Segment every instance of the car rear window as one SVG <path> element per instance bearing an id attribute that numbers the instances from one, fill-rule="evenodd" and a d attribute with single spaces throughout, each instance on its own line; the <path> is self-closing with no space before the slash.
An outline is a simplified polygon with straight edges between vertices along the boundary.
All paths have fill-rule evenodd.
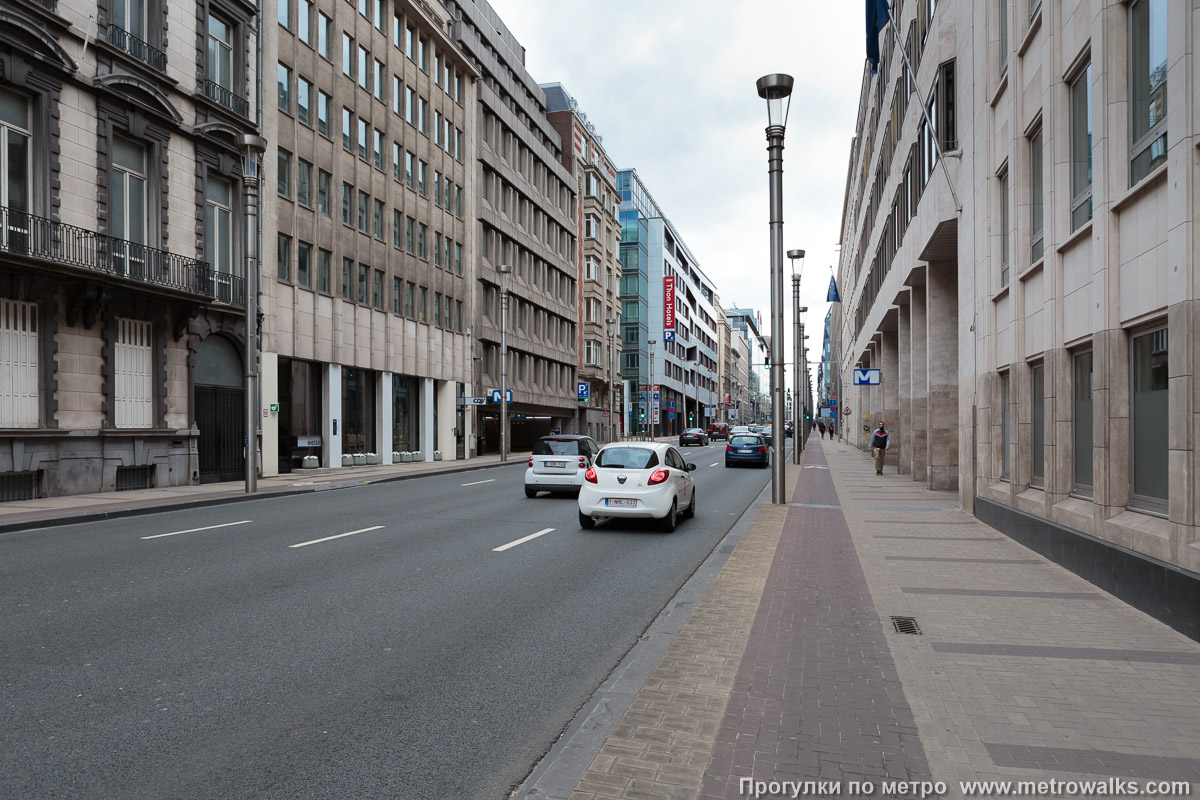
<path id="1" fill-rule="evenodd" d="M 579 454 L 579 440 L 549 439 L 540 439 L 535 443 L 532 455 L 564 455 L 573 456 Z"/>
<path id="2" fill-rule="evenodd" d="M 601 451 L 595 466 L 600 467 L 634 469 L 648 469 L 659 465 L 659 460 L 655 451 L 644 448 L 626 447 L 613 447 Z"/>
<path id="3" fill-rule="evenodd" d="M 744 435 L 740 436 L 734 436 L 729 443 L 734 446 L 759 446 L 765 444 L 760 437 L 755 435 Z"/>

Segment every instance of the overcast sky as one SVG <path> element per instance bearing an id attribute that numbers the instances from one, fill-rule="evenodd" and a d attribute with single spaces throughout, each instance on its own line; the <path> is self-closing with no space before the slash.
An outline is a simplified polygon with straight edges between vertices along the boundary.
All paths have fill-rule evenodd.
<path id="1" fill-rule="evenodd" d="M 761 310 L 765 328 L 769 326 L 769 222 L 765 102 L 758 97 L 754 82 L 766 73 L 783 72 L 796 78 L 784 150 L 784 247 L 805 249 L 800 301 L 810 309 L 805 318 L 811 357 L 818 357 L 831 265 L 835 266 L 845 180 L 865 56 L 863 3 L 845 0 L 489 0 L 526 50 L 526 68 L 538 83 L 561 82 L 603 138 L 604 147 L 618 168 L 635 168 L 713 282 L 725 307 L 748 306 Z M 787 357 L 791 358 L 791 263 L 785 258 Z"/>

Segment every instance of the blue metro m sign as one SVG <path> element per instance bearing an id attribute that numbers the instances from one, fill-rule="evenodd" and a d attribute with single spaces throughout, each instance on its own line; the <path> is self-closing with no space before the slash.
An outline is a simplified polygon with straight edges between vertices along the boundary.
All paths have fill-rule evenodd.
<path id="1" fill-rule="evenodd" d="M 855 369 L 853 376 L 853 385 L 879 385 L 881 381 L 880 369 Z"/>

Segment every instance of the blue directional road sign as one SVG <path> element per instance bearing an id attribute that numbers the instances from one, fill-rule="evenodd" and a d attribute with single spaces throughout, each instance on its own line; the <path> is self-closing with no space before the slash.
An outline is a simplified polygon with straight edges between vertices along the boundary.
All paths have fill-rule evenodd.
<path id="1" fill-rule="evenodd" d="M 854 385 L 879 385 L 881 380 L 880 369 L 854 369 L 853 381 Z"/>
<path id="2" fill-rule="evenodd" d="M 501 392 L 498 388 L 491 391 L 491 402 L 499 404 L 501 401 Z M 508 390 L 506 400 L 510 403 L 512 402 L 512 389 Z"/>
<path id="3" fill-rule="evenodd" d="M 590 385 L 586 382 L 577 382 L 578 400 L 584 400 L 589 399 L 590 393 Z"/>

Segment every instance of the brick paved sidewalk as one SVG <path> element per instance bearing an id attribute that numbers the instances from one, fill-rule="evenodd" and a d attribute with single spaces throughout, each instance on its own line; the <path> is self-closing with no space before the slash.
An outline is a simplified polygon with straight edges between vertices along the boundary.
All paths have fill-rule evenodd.
<path id="1" fill-rule="evenodd" d="M 1099 590 L 957 509 L 955 494 L 927 491 L 902 475 L 875 476 L 868 456 L 838 442 L 810 440 L 804 468 L 794 472 L 790 507 L 764 506 L 577 784 L 572 799 L 746 797 L 742 781 L 843 781 L 837 796 L 849 796 L 848 780 L 880 782 L 905 779 L 943 781 L 949 797 L 962 797 L 959 780 L 1127 779 L 1200 783 L 1200 645 Z M 890 616 L 914 616 L 923 635 L 901 635 L 891 625 Z"/>

